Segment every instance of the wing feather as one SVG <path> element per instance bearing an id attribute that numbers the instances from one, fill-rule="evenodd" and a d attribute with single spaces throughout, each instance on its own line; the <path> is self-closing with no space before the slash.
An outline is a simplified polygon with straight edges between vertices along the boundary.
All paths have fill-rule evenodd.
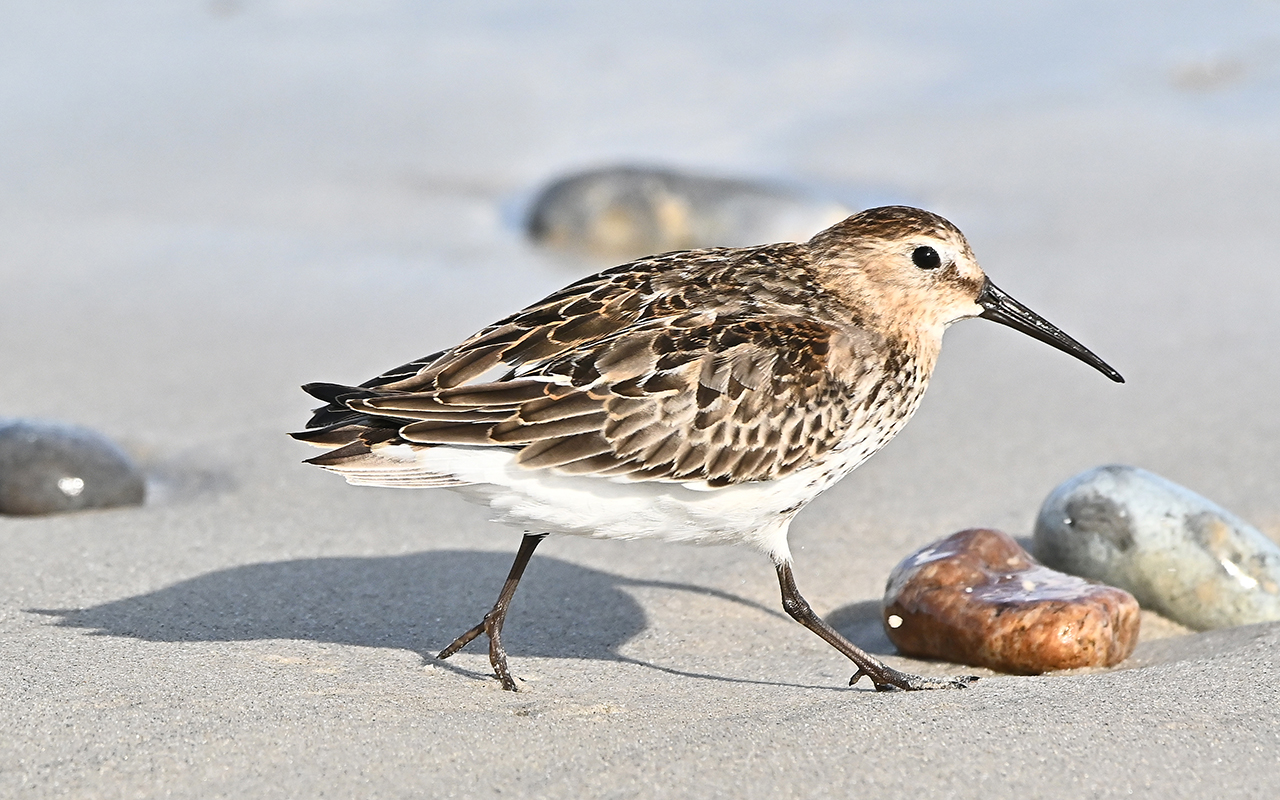
<path id="1" fill-rule="evenodd" d="M 706 251 L 658 257 L 592 276 L 488 327 L 453 349 L 399 367 L 356 388 L 325 385 L 312 393 L 331 403 L 316 412 L 330 427 L 298 435 L 317 443 L 402 441 L 421 446 L 460 445 L 513 448 L 522 467 L 626 480 L 705 481 L 715 486 L 780 477 L 822 458 L 840 443 L 859 411 L 873 407 L 893 385 L 879 379 L 885 347 L 861 326 L 812 307 L 816 291 L 800 269 L 783 275 L 770 260 L 797 255 L 776 246 L 772 251 Z M 718 269 L 728 274 L 748 261 L 756 268 L 721 297 L 707 287 L 727 285 L 710 274 Z"/>

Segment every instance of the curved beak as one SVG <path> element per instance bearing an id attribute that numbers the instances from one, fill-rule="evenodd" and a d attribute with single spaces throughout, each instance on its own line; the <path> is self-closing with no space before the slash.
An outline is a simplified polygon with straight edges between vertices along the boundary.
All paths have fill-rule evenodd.
<path id="1" fill-rule="evenodd" d="M 1096 369 L 1117 383 L 1123 383 L 1124 379 L 1119 373 L 1078 342 L 1037 314 L 995 286 L 990 280 L 986 279 L 976 301 L 983 309 L 979 316 L 1008 326 L 1015 329 L 1073 356 Z"/>

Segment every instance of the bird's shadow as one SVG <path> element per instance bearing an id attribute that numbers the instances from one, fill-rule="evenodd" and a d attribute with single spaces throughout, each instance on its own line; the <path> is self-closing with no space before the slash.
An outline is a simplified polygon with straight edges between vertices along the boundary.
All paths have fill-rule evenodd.
<path id="1" fill-rule="evenodd" d="M 430 660 L 457 636 L 478 622 L 491 606 L 509 570 L 512 556 L 505 553 L 445 550 L 391 556 L 314 558 L 242 565 L 200 575 L 148 593 L 79 609 L 27 609 L 31 613 L 55 617 L 57 626 L 86 629 L 97 635 L 118 636 L 158 642 L 219 642 L 278 639 L 404 649 Z M 646 613 L 625 587 L 644 587 L 693 592 L 780 616 L 778 610 L 726 592 L 688 584 L 634 579 L 537 555 L 530 562 L 504 627 L 504 643 L 511 655 L 634 661 L 618 651 L 647 627 Z"/>
<path id="2" fill-rule="evenodd" d="M 88 629 L 97 634 L 161 642 L 232 641 L 272 639 L 304 640 L 362 646 L 406 649 L 428 659 L 481 619 L 493 603 L 510 567 L 511 554 L 474 551 L 434 551 L 395 556 L 315 558 L 245 565 L 210 572 L 155 591 L 83 609 L 29 609 L 56 618 L 59 626 Z M 620 587 L 627 579 L 546 556 L 532 559 L 508 617 L 504 640 L 511 655 L 617 659 L 617 649 L 646 628 L 646 615 L 638 603 Z"/>
<path id="3" fill-rule="evenodd" d="M 435 661 L 436 653 L 480 620 L 492 604 L 510 568 L 511 554 L 476 551 L 432 551 L 394 556 L 313 558 L 236 566 L 187 579 L 155 591 L 86 608 L 27 610 L 56 618 L 56 626 L 89 630 L 94 635 L 126 637 L 155 642 L 221 642 L 280 639 L 402 649 L 477 678 L 485 675 L 448 662 Z M 640 661 L 621 652 L 624 645 L 648 627 L 646 613 L 625 587 L 644 587 L 694 592 L 783 617 L 781 611 L 726 592 L 682 583 L 633 579 L 577 565 L 552 557 L 535 556 L 530 562 L 504 628 L 504 643 L 511 656 L 594 659 L 633 663 L 689 677 L 752 683 L 774 683 L 683 671 Z M 879 624 L 879 603 L 866 601 L 839 608 L 829 618 L 835 627 L 869 652 L 894 653 Z"/>

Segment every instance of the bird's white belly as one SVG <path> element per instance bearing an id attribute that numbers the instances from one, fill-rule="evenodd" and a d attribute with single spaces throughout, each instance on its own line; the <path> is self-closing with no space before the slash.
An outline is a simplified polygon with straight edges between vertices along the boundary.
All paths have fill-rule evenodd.
<path id="1" fill-rule="evenodd" d="M 790 559 L 786 532 L 792 518 L 803 506 L 871 455 L 862 447 L 849 447 L 833 454 L 829 460 L 776 480 L 746 483 L 712 488 L 703 483 L 676 483 L 559 475 L 546 470 L 526 470 L 515 463 L 515 452 L 506 449 L 437 447 L 414 452 L 419 468 L 456 477 L 458 484 L 448 487 L 474 501 L 488 506 L 496 512 L 496 520 L 533 533 L 545 532 L 609 539 L 645 539 L 698 544 L 749 544 L 776 559 Z"/>
<path id="2" fill-rule="evenodd" d="M 791 515 L 779 519 L 783 511 L 811 497 L 802 491 L 802 481 L 789 480 L 714 488 L 654 481 L 632 482 L 585 476 L 562 476 L 546 470 L 528 470 L 516 465 L 514 451 L 492 449 L 433 448 L 417 453 L 421 466 L 455 476 L 461 484 L 450 488 L 495 510 L 497 520 L 533 532 L 545 532 L 613 539 L 647 539 L 704 544 L 748 543 L 768 551 L 778 550 L 774 539 L 781 535 L 785 548 L 785 529 Z"/>

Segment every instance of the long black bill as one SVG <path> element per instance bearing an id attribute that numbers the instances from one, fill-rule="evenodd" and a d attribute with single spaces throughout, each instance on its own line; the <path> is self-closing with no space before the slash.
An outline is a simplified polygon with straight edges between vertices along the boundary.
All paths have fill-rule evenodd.
<path id="1" fill-rule="evenodd" d="M 976 302 L 984 309 L 979 316 L 1011 327 L 1075 357 L 1092 366 L 1117 383 L 1124 383 L 1123 377 L 1091 351 L 1040 316 L 995 286 L 990 280 L 986 279 Z"/>

